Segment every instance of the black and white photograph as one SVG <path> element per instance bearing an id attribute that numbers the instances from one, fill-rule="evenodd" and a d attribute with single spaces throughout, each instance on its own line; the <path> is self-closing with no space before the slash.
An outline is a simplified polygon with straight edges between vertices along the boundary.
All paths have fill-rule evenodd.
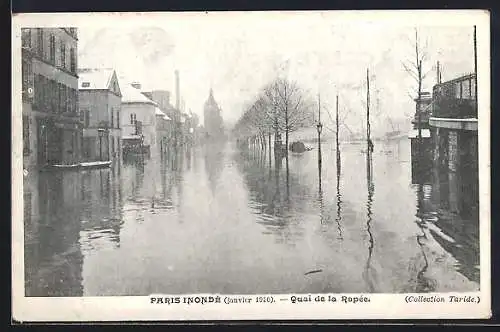
<path id="1" fill-rule="evenodd" d="M 140 306 L 162 311 L 167 320 L 171 310 L 209 310 L 212 305 L 248 313 L 260 306 L 260 313 L 290 312 L 286 318 L 305 317 L 292 311 L 320 302 L 332 318 L 358 304 L 358 315 L 373 309 L 382 318 L 385 304 L 376 295 L 401 295 L 389 305 L 404 318 L 404 310 L 437 315 L 440 310 L 487 317 L 489 310 L 489 65 L 489 15 L 482 11 L 348 12 L 225 12 L 20 15 L 13 18 L 13 103 L 13 127 L 19 123 L 18 139 L 13 141 L 14 197 L 19 212 L 13 214 L 14 281 L 19 284 L 17 296 L 29 302 L 58 299 L 99 301 L 142 298 Z M 38 309 L 21 309 L 17 312 L 28 316 Z"/>

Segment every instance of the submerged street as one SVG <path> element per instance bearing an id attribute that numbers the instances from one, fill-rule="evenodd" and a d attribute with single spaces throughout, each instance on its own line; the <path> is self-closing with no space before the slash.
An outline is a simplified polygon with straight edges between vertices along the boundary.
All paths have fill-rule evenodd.
<path id="1" fill-rule="evenodd" d="M 277 168 L 266 151 L 238 149 L 233 142 L 186 148 L 176 153 L 170 151 L 164 160 L 147 160 L 143 166 L 139 163 L 115 165 L 111 168 L 80 171 L 31 172 L 25 178 L 25 272 L 26 296 L 83 296 L 206 293 L 240 294 L 251 293 L 381 293 L 470 291 L 479 289 L 479 258 L 478 221 L 474 214 L 467 216 L 449 212 L 464 199 L 454 179 L 439 185 L 412 173 L 410 139 L 404 138 L 375 143 L 371 174 L 367 175 L 365 145 L 350 143 L 341 145 L 341 172 L 337 169 L 334 142 L 325 142 L 322 147 L 323 159 L 320 191 L 316 149 L 300 154 L 290 154 L 288 173 L 285 159 Z"/>

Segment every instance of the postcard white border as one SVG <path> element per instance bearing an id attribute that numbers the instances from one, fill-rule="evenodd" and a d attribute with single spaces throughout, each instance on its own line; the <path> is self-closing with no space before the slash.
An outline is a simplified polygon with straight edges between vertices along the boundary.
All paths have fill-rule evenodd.
<path id="1" fill-rule="evenodd" d="M 491 314 L 490 223 L 490 79 L 490 20 L 488 11 L 476 10 L 427 10 L 423 11 L 340 11 L 318 12 L 222 12 L 200 13 L 95 13 L 17 14 L 13 16 L 12 27 L 12 203 L 12 289 L 13 320 L 21 321 L 122 321 L 177 320 L 247 320 L 362 319 L 455 319 L 489 318 Z M 351 24 L 363 23 L 388 24 L 396 26 L 477 26 L 479 133 L 480 233 L 480 292 L 468 293 L 413 294 L 427 296 L 470 295 L 481 299 L 480 304 L 424 303 L 406 303 L 405 297 L 411 294 L 364 294 L 371 299 L 369 303 L 346 304 L 314 303 L 291 304 L 289 300 L 272 304 L 228 304 L 152 305 L 149 297 L 28 298 L 24 296 L 23 196 L 22 153 L 21 50 L 20 27 L 86 26 L 153 25 L 155 20 L 164 20 L 166 15 L 172 20 L 189 17 L 215 19 L 239 19 L 247 15 L 259 15 L 269 19 L 276 15 L 288 15 L 303 19 L 331 18 L 338 23 L 345 22 Z M 277 299 L 291 295 L 272 295 Z"/>

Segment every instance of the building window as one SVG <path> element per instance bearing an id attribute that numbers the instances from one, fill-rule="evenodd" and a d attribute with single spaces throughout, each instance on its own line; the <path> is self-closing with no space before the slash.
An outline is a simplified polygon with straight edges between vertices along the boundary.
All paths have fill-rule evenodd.
<path id="1" fill-rule="evenodd" d="M 52 112 L 57 113 L 58 111 L 58 84 L 56 81 L 52 80 L 50 80 L 49 89 L 50 87 L 50 105 Z"/>
<path id="2" fill-rule="evenodd" d="M 72 111 L 72 103 L 71 92 L 71 88 L 67 87 L 66 88 L 66 112 L 71 113 Z"/>
<path id="3" fill-rule="evenodd" d="M 58 111 L 59 113 L 63 113 L 64 101 L 64 85 L 59 83 L 58 84 Z"/>
<path id="4" fill-rule="evenodd" d="M 472 97 L 470 88 L 471 86 L 471 81 L 470 79 L 468 80 L 462 81 L 461 86 L 462 84 L 461 90 L 462 88 L 462 98 L 465 99 L 471 99 L 471 97 Z"/>
<path id="5" fill-rule="evenodd" d="M 73 107 L 73 113 L 75 113 L 76 114 L 78 110 L 78 91 L 75 89 L 73 89 L 73 101 L 72 99 Z"/>
<path id="6" fill-rule="evenodd" d="M 66 67 L 66 44 L 65 46 L 64 41 L 61 41 L 60 52 L 61 52 L 60 57 L 61 55 L 61 65 L 60 65 L 64 70 Z"/>
<path id="7" fill-rule="evenodd" d="M 80 112 L 80 122 L 81 120 L 84 128 L 88 128 L 89 127 L 90 119 L 90 113 L 88 109 L 82 109 Z"/>
<path id="8" fill-rule="evenodd" d="M 135 113 L 131 113 L 130 116 L 130 120 L 131 118 L 130 124 L 132 124 L 132 125 L 136 123 L 137 119 L 136 121 L 136 115 Z"/>
<path id="9" fill-rule="evenodd" d="M 84 124 L 86 128 L 88 128 L 90 124 L 90 112 L 91 111 L 87 110 L 85 112 L 85 122 Z"/>
<path id="10" fill-rule="evenodd" d="M 37 31 L 37 51 L 38 55 L 42 58 L 44 57 L 44 45 L 43 34 L 43 30 L 42 28 L 38 28 Z"/>
<path id="11" fill-rule="evenodd" d="M 22 67 L 22 89 L 23 93 L 22 96 L 23 97 L 23 101 L 30 102 L 32 97 L 33 91 L 33 77 L 32 62 L 29 60 L 24 60 L 23 58 Z"/>
<path id="12" fill-rule="evenodd" d="M 38 74 L 34 76 L 34 97 L 33 106 L 38 110 L 40 110 L 42 98 L 42 93 L 41 95 L 42 90 L 41 79 L 41 75 L 38 75 Z"/>
<path id="13" fill-rule="evenodd" d="M 29 28 L 23 28 L 22 31 L 22 47 L 30 49 L 32 45 L 31 38 L 31 29 Z"/>
<path id="14" fill-rule="evenodd" d="M 90 87 L 90 82 L 82 82 L 82 86 L 83 88 L 87 88 Z"/>
<path id="15" fill-rule="evenodd" d="M 470 86 L 471 94 L 471 99 L 475 99 L 476 97 L 476 79 L 475 77 L 471 79 L 470 84 L 471 82 Z"/>
<path id="16" fill-rule="evenodd" d="M 112 108 L 110 111 L 111 114 L 110 125 L 111 128 L 114 128 L 114 112 Z"/>
<path id="17" fill-rule="evenodd" d="M 50 35 L 49 44 L 49 59 L 51 63 L 55 64 L 55 47 L 56 49 L 55 41 L 55 37 L 54 35 Z"/>
<path id="18" fill-rule="evenodd" d="M 116 128 L 120 129 L 118 128 L 120 128 L 120 112 L 118 109 L 116 112 L 116 125 L 117 123 Z"/>
<path id="19" fill-rule="evenodd" d="M 23 154 L 25 155 L 29 155 L 30 151 L 30 147 L 29 130 L 29 117 L 27 116 L 23 116 Z"/>
<path id="20" fill-rule="evenodd" d="M 72 73 L 76 73 L 76 59 L 75 50 L 76 49 L 72 48 L 70 50 L 70 69 Z"/>

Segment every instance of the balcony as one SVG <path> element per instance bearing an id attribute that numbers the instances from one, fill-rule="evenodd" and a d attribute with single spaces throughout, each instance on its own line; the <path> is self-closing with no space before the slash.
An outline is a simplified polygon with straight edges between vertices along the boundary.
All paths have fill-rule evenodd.
<path id="1" fill-rule="evenodd" d="M 445 98 L 441 98 L 436 100 L 434 106 L 432 116 L 442 118 L 456 118 L 460 119 L 469 118 L 477 118 L 477 111 L 475 103 L 476 103 L 475 99 L 465 99 Z"/>

